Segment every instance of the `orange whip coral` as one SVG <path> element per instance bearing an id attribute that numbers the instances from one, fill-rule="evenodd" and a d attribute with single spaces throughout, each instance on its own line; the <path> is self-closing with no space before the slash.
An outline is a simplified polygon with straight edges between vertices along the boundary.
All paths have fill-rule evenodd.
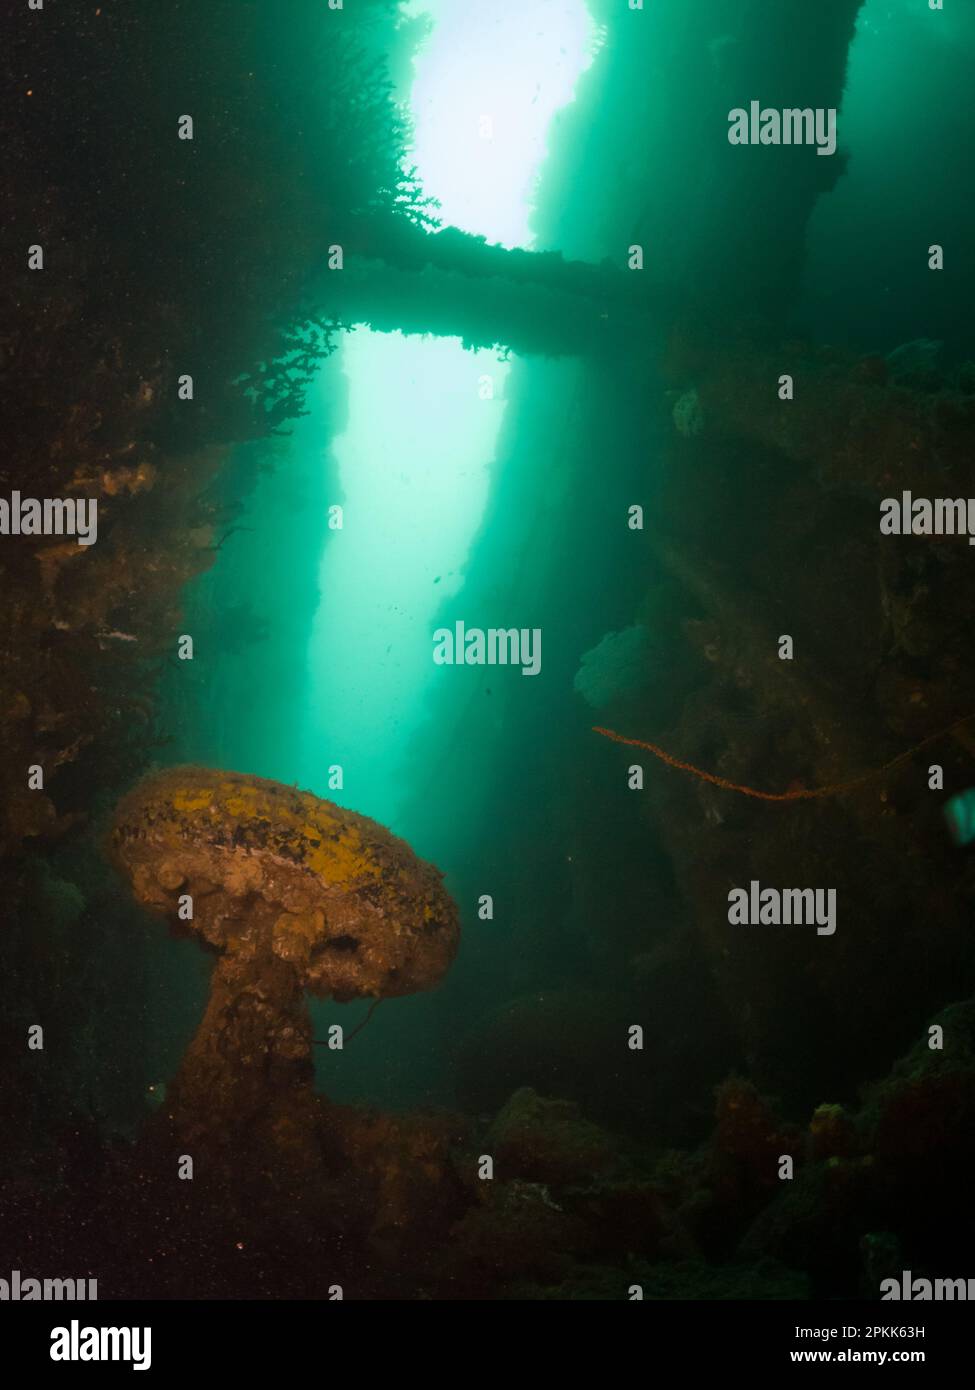
<path id="1" fill-rule="evenodd" d="M 681 760 L 651 742 L 628 737 L 610 729 L 594 726 L 592 731 L 619 744 L 645 749 L 668 765 L 716 786 L 764 801 L 783 802 L 814 799 L 850 791 L 879 776 L 911 758 L 922 749 L 953 732 L 975 717 L 973 712 L 931 735 L 883 765 L 846 781 L 817 788 L 800 788 L 779 792 L 769 792 L 734 782 Z"/>

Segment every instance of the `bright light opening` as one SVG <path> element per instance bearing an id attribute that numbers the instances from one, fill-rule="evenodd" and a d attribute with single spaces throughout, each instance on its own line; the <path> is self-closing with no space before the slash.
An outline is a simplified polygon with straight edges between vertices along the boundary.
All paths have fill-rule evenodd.
<path id="1" fill-rule="evenodd" d="M 343 345 L 341 362 L 349 384 L 349 425 L 333 446 L 343 485 L 344 527 L 330 533 L 320 570 L 321 601 L 311 639 L 312 702 L 306 742 L 307 786 L 389 824 L 397 821 L 410 736 L 423 716 L 423 699 L 433 674 L 432 633 L 438 609 L 461 584 L 463 567 L 486 502 L 510 367 L 491 352 L 465 352 L 458 340 L 373 333 L 360 329 Z M 412 100 L 416 144 L 411 154 L 426 192 L 440 199 L 442 221 L 510 246 L 531 244 L 529 221 L 535 183 L 546 154 L 545 137 L 555 110 L 572 100 L 574 83 L 593 58 L 594 29 L 582 0 L 495 0 L 485 7 L 454 0 L 411 0 L 405 15 L 429 14 L 434 28 L 416 60 Z M 328 768 L 339 763 L 344 771 L 341 790 L 328 783 Z"/>
<path id="2" fill-rule="evenodd" d="M 529 247 L 532 239 L 529 224 L 537 175 L 547 155 L 546 138 L 555 112 L 572 101 L 578 76 L 592 63 L 597 33 L 583 0 L 496 0 L 482 5 L 456 0 L 412 0 L 401 8 L 409 16 L 428 14 L 436 25 L 416 59 L 412 103 L 415 127 L 414 158 L 426 192 L 440 199 L 442 221 L 509 247 Z"/>

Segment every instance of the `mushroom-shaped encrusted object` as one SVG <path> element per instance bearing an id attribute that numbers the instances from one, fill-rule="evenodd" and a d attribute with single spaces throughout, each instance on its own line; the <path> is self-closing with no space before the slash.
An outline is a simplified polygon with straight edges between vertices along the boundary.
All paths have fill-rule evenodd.
<path id="1" fill-rule="evenodd" d="M 202 938 L 218 955 L 205 1017 L 183 1060 L 171 1097 L 180 1106 L 233 1109 L 240 1118 L 277 1087 L 308 1083 L 311 1076 L 311 1032 L 304 992 L 345 1001 L 358 997 L 387 998 L 432 988 L 444 976 L 456 952 L 459 936 L 458 912 L 436 868 L 418 858 L 405 842 L 372 820 L 294 788 L 257 777 L 183 765 L 147 776 L 119 803 L 110 834 L 111 856 L 130 880 L 137 900 Z"/>

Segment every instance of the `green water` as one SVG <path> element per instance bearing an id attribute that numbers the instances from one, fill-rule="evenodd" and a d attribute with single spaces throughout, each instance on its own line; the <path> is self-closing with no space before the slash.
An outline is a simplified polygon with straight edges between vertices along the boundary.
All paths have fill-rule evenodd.
<path id="1" fill-rule="evenodd" d="M 495 748 L 516 721 L 509 672 L 498 672 L 493 691 L 480 672 L 438 671 L 431 661 L 430 633 L 470 601 L 464 578 L 473 554 L 491 553 L 492 535 L 481 530 L 489 498 L 503 486 L 514 444 L 552 425 L 529 410 L 507 425 L 513 402 L 536 396 L 558 403 L 579 391 L 578 368 L 562 366 L 531 382 L 539 364 L 464 349 L 459 340 L 379 335 L 362 326 L 324 368 L 310 390 L 311 413 L 267 460 L 260 446 L 249 451 L 249 465 L 263 470 L 214 572 L 194 586 L 186 626 L 210 638 L 197 646 L 189 710 L 180 713 L 180 756 L 295 783 L 387 823 L 454 878 L 463 873 L 498 758 L 463 745 L 470 736 Z M 445 221 L 504 245 L 532 248 L 548 139 L 599 43 L 593 21 L 581 1 L 493 8 L 479 17 L 434 4 L 419 10 L 431 27 L 404 82 L 414 126 L 412 156 Z M 406 1011 L 387 1007 L 351 1058 L 319 1078 L 330 1095 L 401 1105 L 450 1096 L 451 1069 L 440 1002 L 418 999 Z M 515 500 L 493 568 L 499 571 L 496 604 L 506 623 L 530 622 L 538 582 L 550 582 L 549 563 L 532 579 L 533 550 L 544 549 L 545 512 L 558 505 L 566 483 L 553 479 L 541 495 Z M 561 422 L 546 444 L 545 476 L 564 471 L 567 425 Z M 510 939 L 514 925 L 510 911 L 480 936 Z M 323 1033 L 337 1006 L 315 1005 L 316 1030 Z M 555 693 L 547 675 L 532 703 L 542 709 Z M 323 529 L 321 518 L 341 507 L 340 525 Z M 185 699 L 182 677 L 172 698 Z"/>
<path id="2" fill-rule="evenodd" d="M 275 447 L 248 446 L 245 459 L 258 478 L 213 570 L 190 588 L 185 628 L 197 635 L 194 667 L 167 684 L 178 735 L 172 757 L 241 769 L 302 786 L 380 819 L 441 867 L 464 915 L 463 952 L 447 983 L 437 994 L 388 1003 L 344 1057 L 320 1062 L 318 1083 L 329 1095 L 397 1106 L 456 1099 L 459 1032 L 509 1001 L 582 988 L 600 999 L 607 1028 L 629 1018 L 633 962 L 664 948 L 680 915 L 667 862 L 634 819 L 572 682 L 582 657 L 607 634 L 670 612 L 675 596 L 666 580 L 647 581 L 645 549 L 616 522 L 637 499 L 651 518 L 671 507 L 660 436 L 668 427 L 656 341 L 627 342 L 606 362 L 552 361 L 465 351 L 458 341 L 374 334 L 362 327 L 326 362 L 308 394 L 309 414 Z M 431 5 L 427 38 L 399 69 L 400 95 L 413 101 L 418 169 L 449 221 L 499 242 L 549 248 L 595 263 L 635 238 L 651 246 L 655 274 L 690 287 L 698 264 L 710 275 L 730 243 L 766 240 L 775 206 L 753 206 L 727 225 L 708 206 L 713 176 L 681 164 L 690 131 L 667 123 L 667 84 L 646 81 L 686 20 L 673 6 L 625 42 L 606 45 L 581 4 L 495 7 L 479 17 Z M 959 102 L 972 33 L 958 13 L 930 26 L 910 4 L 868 3 L 853 47 L 842 131 L 850 173 L 813 213 L 797 321 L 819 339 L 879 352 L 915 336 L 961 337 L 957 284 L 934 291 L 902 275 L 905 240 L 928 233 L 904 183 L 925 182 L 925 219 L 948 241 L 960 218 L 954 179 L 928 188 L 924 170 L 946 139 L 941 126 L 918 115 L 946 71 L 947 103 Z M 542 628 L 545 660 L 537 680 L 503 668 L 435 668 L 429 655 L 433 628 L 461 617 L 470 625 Z M 642 1083 L 618 1075 L 609 1098 L 570 1077 L 566 1086 L 619 1117 L 643 1112 Z M 479 1074 L 472 1086 L 483 1104 L 497 1104 L 516 1075 L 502 1058 L 495 1087 Z M 658 638 L 651 659 L 667 667 L 660 710 L 672 708 L 673 655 Z M 315 1032 L 364 1009 L 314 1003 Z M 524 1079 L 551 1084 L 561 1062 L 524 1058 Z M 502 138 L 478 143 L 470 131 L 493 102 Z M 702 33 L 702 62 L 733 62 L 735 50 Z M 644 728 L 656 701 L 652 666 L 638 707 Z M 510 65 L 511 34 L 522 25 L 533 37 Z M 495 899 L 494 921 L 476 916 L 483 893 Z M 329 530 L 328 507 L 344 508 L 342 530 Z"/>
<path id="3" fill-rule="evenodd" d="M 325 1298 L 334 1277 L 363 1298 L 626 1298 L 633 1279 L 653 1298 L 873 1298 L 887 1269 L 964 1274 L 975 1083 L 975 860 L 950 834 L 943 809 L 973 788 L 972 552 L 962 535 L 885 534 L 877 516 L 889 496 L 967 497 L 975 439 L 972 71 L 975 7 L 960 0 L 632 0 L 344 0 L 106 1 L 92 8 L 49 4 L 40 29 L 18 18 L 0 63 L 16 95 L 8 141 L 16 210 L 0 235 L 9 266 L 43 240 L 48 269 L 2 282 L 9 488 L 99 496 L 99 544 L 86 549 L 0 536 L 5 655 L 0 667 L 0 896 L 11 920 L 0 937 L 11 1076 L 0 1109 L 14 1159 L 0 1179 L 0 1226 L 17 1258 L 91 1264 L 114 1296 Z M 316 1044 L 341 1023 L 347 1047 L 315 1046 L 313 1100 L 303 1052 L 270 1084 L 281 1036 L 303 1051 L 295 922 L 238 906 L 218 925 L 255 922 L 252 988 L 152 913 L 145 881 L 119 868 L 119 800 L 153 769 L 186 762 L 272 779 L 374 818 L 441 870 L 462 922 L 459 955 L 434 989 L 371 1003 L 309 1000 Z M 194 1131 L 202 1178 L 173 1198 L 169 1158 L 186 1115 L 180 1089 L 212 990 L 226 990 L 213 1089 L 215 1121 Z M 836 152 L 728 140 L 733 111 L 836 111 Z M 757 887 L 836 895 L 836 930 L 730 916 L 732 896 Z M 270 845 L 233 809 L 218 824 L 181 804 L 178 843 L 251 866 Z M 516 660 L 444 660 L 460 628 L 524 639 Z M 256 1000 L 267 1009 L 255 1043 L 241 1022 Z M 41 1019 L 48 1043 L 23 1057 L 22 1038 Z M 344 929 L 316 949 L 359 950 Z M 184 111 L 196 119 L 192 143 L 172 133 Z M 475 1169 L 485 1154 L 499 1158 L 493 1187 Z M 320 848 L 302 825 L 287 852 Z"/>

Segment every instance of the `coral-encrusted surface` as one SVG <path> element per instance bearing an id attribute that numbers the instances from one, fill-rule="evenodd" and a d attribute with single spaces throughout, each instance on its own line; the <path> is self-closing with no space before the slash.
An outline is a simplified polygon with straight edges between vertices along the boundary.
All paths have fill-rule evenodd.
<path id="1" fill-rule="evenodd" d="M 194 901 L 193 926 L 217 949 L 255 954 L 263 947 L 295 968 L 307 990 L 345 1000 L 360 996 L 393 997 L 432 987 L 444 975 L 456 951 L 459 933 L 457 913 L 436 869 L 415 856 L 407 844 L 370 819 L 271 780 L 194 767 L 178 767 L 146 778 L 119 806 L 111 836 L 113 853 L 131 879 L 137 898 L 149 907 L 176 912 L 179 898 L 188 893 Z M 254 939 L 257 920 L 269 927 L 269 938 L 260 944 Z"/>
<path id="2" fill-rule="evenodd" d="M 391 997 L 429 988 L 438 982 L 452 962 L 459 936 L 458 914 L 434 867 L 416 858 L 406 843 L 369 819 L 283 785 L 254 777 L 185 765 L 149 776 L 121 801 L 110 835 L 111 854 L 131 881 L 137 900 L 197 933 L 219 953 L 205 1017 L 184 1058 L 171 1095 L 170 1116 L 181 1130 L 202 1137 L 259 1124 L 273 1141 L 279 1119 L 304 1115 L 298 1132 L 307 1136 L 314 1126 L 311 1099 L 311 1032 L 304 991 L 345 1000 L 358 996 Z"/>

